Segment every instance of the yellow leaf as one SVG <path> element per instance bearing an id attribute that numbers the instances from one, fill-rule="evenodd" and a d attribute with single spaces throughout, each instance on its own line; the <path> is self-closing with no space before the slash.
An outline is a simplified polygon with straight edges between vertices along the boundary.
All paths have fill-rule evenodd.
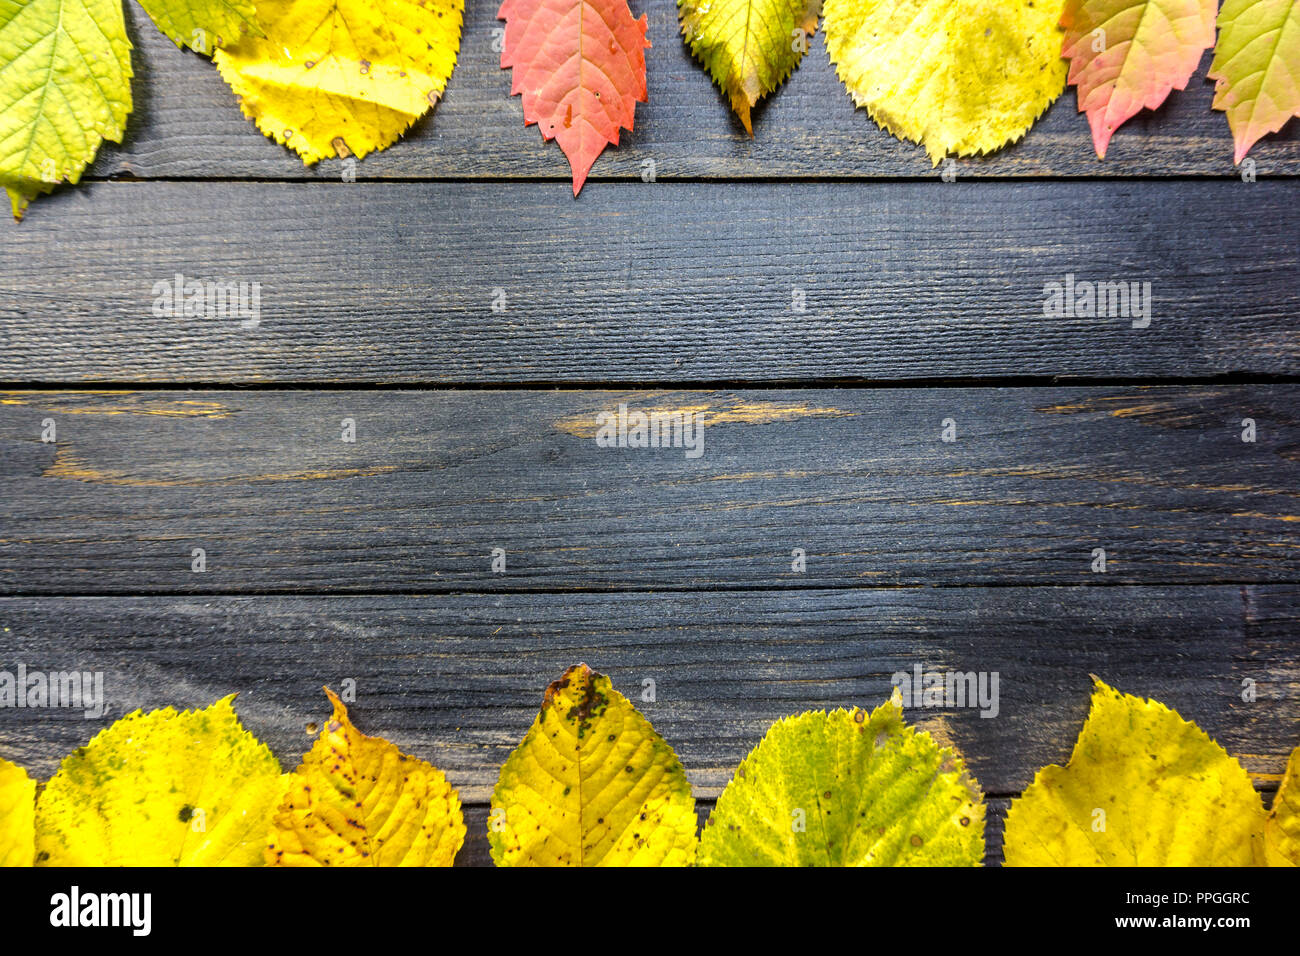
<path id="1" fill-rule="evenodd" d="M 31 779 L 23 768 L 0 758 L 0 867 L 29 867 L 33 865 L 35 850 L 34 822 L 35 810 L 35 781 Z"/>
<path id="2" fill-rule="evenodd" d="M 579 663 L 547 688 L 542 708 L 526 736 L 504 765 L 494 791 L 488 827 L 493 858 L 499 866 L 539 865 L 562 866 L 689 866 L 695 859 L 697 819 L 685 771 L 674 752 L 624 696 L 614 690 L 608 678 Z"/>
<path id="3" fill-rule="evenodd" d="M 37 862 L 53 866 L 179 866 L 260 865 L 271 814 L 283 791 L 280 767 L 268 748 L 243 728 L 232 708 L 233 694 L 204 709 L 178 712 L 172 708 L 128 714 L 66 758 L 37 801 Z"/>
<path id="4" fill-rule="evenodd" d="M 456 63 L 465 0 L 262 0 L 257 5 L 258 20 L 266 36 L 245 36 L 215 54 L 214 61 L 225 80 L 241 99 L 241 109 L 267 135 L 294 149 L 308 166 L 328 156 L 362 156 L 391 144 L 440 99 Z"/>
<path id="5" fill-rule="evenodd" d="M 1023 796 L 1012 803 L 1007 817 L 1004 844 L 1008 866 L 1250 866 L 1260 860 L 1264 819 L 1263 805 L 1243 767 L 1198 727 L 1161 703 L 1123 694 L 1097 679 L 1090 711 L 1067 767 L 1051 765 L 1041 770 Z"/>
<path id="6" fill-rule="evenodd" d="M 1271 866 L 1300 866 L 1300 747 L 1291 754 L 1283 781 L 1274 800 L 1273 806 L 1265 825 L 1265 850 L 1267 863 Z"/>
<path id="7" fill-rule="evenodd" d="M 326 687 L 334 711 L 313 748 L 290 778 L 287 791 L 274 820 L 265 856 L 268 866 L 451 866 L 466 834 L 459 796 L 436 767 L 404 754 L 388 740 L 363 734 L 351 724 L 345 705 Z"/>
<path id="8" fill-rule="evenodd" d="M 1063 34 L 1058 27 L 1064 0 L 1043 0 L 1037 3 L 1009 3 L 1004 0 L 826 0 L 823 13 L 826 45 L 840 77 L 857 105 L 867 108 L 873 119 L 896 136 L 923 144 L 935 165 L 946 155 L 966 156 L 990 152 L 1020 138 L 1064 89 L 1068 65 L 1061 57 Z"/>
<path id="9" fill-rule="evenodd" d="M 180 47 L 186 47 L 202 54 L 210 54 L 216 49 L 237 38 L 241 32 L 260 33 L 253 0 L 139 0 L 142 6 L 162 33 Z"/>
<path id="10" fill-rule="evenodd" d="M 752 135 L 751 110 L 762 97 L 774 91 L 798 65 L 817 26 L 820 0 L 677 0 L 682 33 L 693 54 L 701 61 L 724 92 L 748 133 Z"/>

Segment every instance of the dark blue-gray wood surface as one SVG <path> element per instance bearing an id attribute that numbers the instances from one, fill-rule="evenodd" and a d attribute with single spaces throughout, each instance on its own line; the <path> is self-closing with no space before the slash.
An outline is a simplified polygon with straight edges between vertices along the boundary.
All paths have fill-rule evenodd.
<path id="1" fill-rule="evenodd" d="M 136 106 L 124 144 L 104 147 L 83 185 L 35 202 L 24 224 L 0 226 L 0 668 L 104 670 L 113 718 L 137 706 L 199 706 L 234 690 L 245 722 L 291 767 L 326 709 L 321 684 L 358 681 L 357 723 L 442 766 L 465 797 L 471 832 L 461 863 L 486 863 L 485 807 L 497 768 L 533 718 L 545 684 L 578 659 L 612 675 L 682 756 L 704 813 L 772 719 L 810 707 L 878 703 L 895 672 L 921 667 L 1000 673 L 999 717 L 962 707 L 912 712 L 919 724 L 962 750 L 991 799 L 989 862 L 1001 860 L 1001 813 L 1044 763 L 1065 760 L 1086 710 L 1091 675 L 1174 706 L 1238 755 L 1267 797 L 1300 733 L 1300 375 L 1300 136 L 1294 123 L 1252 150 L 1256 183 L 1231 166 L 1231 139 L 1202 71 L 1161 109 L 1126 124 L 1098 163 L 1072 90 L 1015 147 L 958 165 L 957 183 L 943 183 L 921 150 L 883 134 L 844 95 L 819 39 L 789 83 L 757 112 L 751 140 L 676 36 L 672 3 L 650 2 L 650 102 L 575 201 L 561 152 L 527 127 L 492 48 L 495 4 L 470 4 L 458 68 L 437 111 L 344 183 L 336 160 L 308 169 L 246 121 L 210 63 L 172 47 L 130 3 Z M 705 455 L 597 448 L 594 416 L 618 405 L 704 411 Z M 261 324 L 155 317 L 153 285 L 176 275 L 261 283 Z M 51 710 L 0 712 L 0 753 L 44 776 L 105 723 Z M 1152 319 L 1044 316 L 1044 285 L 1077 279 L 1152 283 Z M 356 444 L 340 441 L 341 419 L 357 421 Z M 1092 571 L 1094 548 L 1107 549 L 1107 572 Z M 205 548 L 207 571 L 191 571 L 193 548 Z M 806 571 L 791 570 L 792 549 L 807 551 Z"/>

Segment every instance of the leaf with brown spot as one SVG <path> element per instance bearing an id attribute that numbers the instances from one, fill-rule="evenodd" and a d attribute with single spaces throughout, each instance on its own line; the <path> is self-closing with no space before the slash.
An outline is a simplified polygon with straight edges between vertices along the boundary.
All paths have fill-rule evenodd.
<path id="1" fill-rule="evenodd" d="M 464 1 L 460 0 L 258 0 L 257 19 L 266 36 L 243 35 L 216 52 L 214 61 L 222 76 L 240 98 L 242 111 L 268 136 L 296 151 L 308 166 L 328 157 L 362 158 L 393 143 L 440 99 L 452 74 L 459 50 Z"/>
<path id="2" fill-rule="evenodd" d="M 265 857 L 268 866 L 451 866 L 466 834 L 459 796 L 435 766 L 404 754 L 388 740 L 363 734 L 350 721 L 346 707 L 333 692 L 325 688 L 334 710 L 312 749 L 291 776 L 287 792 L 274 817 Z"/>
<path id="3" fill-rule="evenodd" d="M 684 866 L 695 862 L 697 828 L 694 803 L 684 769 L 673 750 L 623 695 L 614 690 L 608 677 L 593 672 L 586 664 L 577 664 L 547 688 L 542 708 L 526 736 L 504 765 L 493 794 L 488 826 L 492 855 L 498 866 Z"/>

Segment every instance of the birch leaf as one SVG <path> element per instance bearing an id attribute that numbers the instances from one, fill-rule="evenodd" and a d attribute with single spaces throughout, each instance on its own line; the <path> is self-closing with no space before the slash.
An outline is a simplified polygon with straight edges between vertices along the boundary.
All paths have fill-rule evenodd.
<path id="1" fill-rule="evenodd" d="M 1091 709 L 1066 767 L 1051 765 L 1039 771 L 1030 787 L 1011 806 L 1007 817 L 1004 847 L 1008 866 L 1250 866 L 1261 857 L 1264 807 L 1243 767 L 1198 727 L 1161 703 L 1124 694 L 1096 679 Z"/>
<path id="2" fill-rule="evenodd" d="M 1184 90 L 1205 51 L 1215 43 L 1216 0 L 1066 0 L 1062 23 L 1066 31 L 1064 55 L 1070 62 L 1068 82 L 1077 86 L 1079 110 L 1087 114 L 1097 155 L 1103 159 L 1114 130 L 1143 109 L 1154 109 L 1161 105 L 1173 89 Z"/>
<path id="3" fill-rule="evenodd" d="M 132 104 L 130 50 L 120 0 L 0 0 L 0 163 L 0 181 L 9 196 L 14 217 L 20 221 L 29 202 L 64 180 L 75 184 L 104 140 L 121 141 Z"/>
<path id="4" fill-rule="evenodd" d="M 1036 3 L 1008 3 L 1004 0 L 825 0 L 823 29 L 829 54 L 855 104 L 866 108 L 874 120 L 896 136 L 923 144 L 935 166 L 947 155 L 966 156 L 990 152 L 1020 138 L 1064 89 L 1067 68 L 1060 56 L 1062 35 L 1058 27 L 1063 0 L 1046 0 Z"/>
<path id="5" fill-rule="evenodd" d="M 1292 116 L 1300 115 L 1300 0 L 1225 0 L 1218 16 L 1219 37 L 1209 75 L 1217 83 L 1213 108 L 1224 111 L 1235 140 L 1234 162 L 1240 164 L 1254 144 L 1264 135 L 1279 131 Z"/>
<path id="6" fill-rule="evenodd" d="M 210 54 L 215 50 L 238 38 L 243 31 L 259 36 L 261 31 L 257 24 L 254 0 L 139 0 L 142 6 L 162 33 L 180 47 L 186 47 L 201 54 Z"/>
<path id="7" fill-rule="evenodd" d="M 1283 781 L 1276 796 L 1265 825 L 1266 860 L 1270 866 L 1300 866 L 1300 748 L 1296 748 L 1290 756 Z"/>
<path id="8" fill-rule="evenodd" d="M 176 712 L 173 708 L 132 713 L 114 723 L 68 757 L 39 796 L 36 821 L 38 862 L 50 866 L 177 866 L 260 865 L 272 811 L 283 792 L 280 767 L 268 748 L 242 727 L 232 707 L 233 694 L 202 710 Z"/>
<path id="9" fill-rule="evenodd" d="M 386 739 L 364 735 L 354 727 L 341 700 L 326 688 L 334 711 L 315 744 L 289 779 L 287 791 L 274 819 L 265 858 L 268 865 L 297 866 L 451 866 L 466 834 L 459 796 L 436 767 L 407 755 Z"/>
<path id="10" fill-rule="evenodd" d="M 623 695 L 614 690 L 608 678 L 579 663 L 547 688 L 540 712 L 518 748 L 507 759 L 494 790 L 488 826 L 492 855 L 498 866 L 684 866 L 695 862 L 697 824 L 694 803 L 684 769 L 672 749 Z"/>
<path id="11" fill-rule="evenodd" d="M 632 130 L 636 102 L 647 102 L 645 54 L 648 18 L 634 19 L 626 0 L 504 0 L 497 15 L 506 22 L 501 68 L 512 68 L 511 95 L 521 94 L 525 125 L 537 124 L 545 141 L 556 140 L 570 163 L 574 196 L 578 195 L 596 159 L 607 145 L 618 145 L 621 129 Z"/>
<path id="12" fill-rule="evenodd" d="M 33 865 L 35 850 L 34 822 L 36 784 L 23 768 L 0 758 L 0 867 L 29 867 Z"/>
<path id="13" fill-rule="evenodd" d="M 904 723 L 898 695 L 869 714 L 863 709 L 808 712 L 776 722 L 740 766 L 719 799 L 701 838 L 700 863 L 707 866 L 977 866 L 984 855 L 984 797 L 955 751 L 937 746 L 928 733 L 919 733 Z"/>
<path id="14" fill-rule="evenodd" d="M 265 36 L 245 36 L 214 54 L 219 72 L 241 100 L 241 109 L 266 135 L 295 150 L 308 166 L 328 156 L 361 157 L 391 145 L 441 98 L 456 63 L 465 0 L 259 0 L 256 13 Z"/>
<path id="15" fill-rule="evenodd" d="M 747 131 L 752 135 L 751 108 L 782 84 L 799 64 L 817 27 L 822 0 L 678 0 L 679 18 L 682 34 L 693 54 L 704 66 L 724 93 Z"/>

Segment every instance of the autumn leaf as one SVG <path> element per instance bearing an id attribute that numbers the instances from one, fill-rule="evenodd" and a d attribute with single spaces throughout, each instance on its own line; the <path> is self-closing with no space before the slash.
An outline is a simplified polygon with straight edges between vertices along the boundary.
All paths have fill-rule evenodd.
<path id="1" fill-rule="evenodd" d="M 1266 821 L 1264 830 L 1266 861 L 1271 866 L 1300 866 L 1300 747 L 1290 757 L 1283 780 Z"/>
<path id="2" fill-rule="evenodd" d="M 0 758 L 0 867 L 29 867 L 33 865 L 35 850 L 34 826 L 36 785 L 23 768 Z"/>
<path id="3" fill-rule="evenodd" d="M 511 95 L 521 94 L 526 125 L 537 124 L 545 141 L 556 139 L 571 165 L 574 196 L 579 193 L 595 160 L 608 144 L 618 145 L 621 129 L 632 130 L 636 102 L 647 102 L 646 71 L 644 49 L 651 45 L 646 36 L 647 18 L 634 19 L 625 0 L 504 0 L 497 15 L 506 22 L 501 68 L 512 68 Z"/>
<path id="4" fill-rule="evenodd" d="M 689 866 L 695 859 L 697 821 L 689 784 L 677 755 L 623 695 L 614 690 L 608 678 L 579 663 L 547 688 L 542 707 L 527 735 L 505 763 L 493 793 L 488 828 L 493 859 L 500 866 Z"/>
<path id="5" fill-rule="evenodd" d="M 104 140 L 120 141 L 132 106 L 130 50 L 120 0 L 79 0 L 74 4 L 57 0 L 0 0 L 0 151 L 0 182 L 8 193 L 14 217 L 20 221 L 28 204 L 39 194 L 48 193 L 63 180 L 76 183 Z"/>
<path id="6" fill-rule="evenodd" d="M 214 60 L 222 76 L 240 98 L 242 111 L 267 135 L 296 151 L 308 166 L 328 156 L 361 157 L 392 144 L 440 99 L 454 68 L 459 47 L 464 1 L 460 0 L 258 0 L 257 15 L 265 36 L 246 36 L 215 53 Z"/>
<path id="7" fill-rule="evenodd" d="M 333 692 L 325 688 L 334 710 L 315 744 L 289 779 L 286 793 L 273 822 L 265 858 L 268 865 L 297 866 L 451 866 L 466 834 L 459 796 L 436 767 L 405 754 L 389 741 L 360 733 L 350 721 L 346 707 Z"/>
<path id="8" fill-rule="evenodd" d="M 1206 49 L 1214 44 L 1217 0 L 1071 0 L 1067 0 L 1061 22 L 1066 31 L 1063 56 L 1070 61 L 1068 82 L 1076 86 L 1080 112 L 1087 114 L 1097 155 L 1103 159 L 1114 131 L 1141 110 L 1160 107 L 1172 89 L 1184 90 Z"/>
<path id="9" fill-rule="evenodd" d="M 869 714 L 863 709 L 807 712 L 778 721 L 743 761 L 716 804 L 701 838 L 700 863 L 706 866 L 977 866 L 984 856 L 984 797 L 955 751 L 937 746 L 930 736 L 905 725 L 898 695 Z"/>
<path id="10" fill-rule="evenodd" d="M 1064 89 L 1067 68 L 1060 56 L 1062 34 L 1058 28 L 1062 0 L 1014 4 L 999 0 L 825 0 L 823 22 L 826 45 L 840 77 L 856 104 L 866 108 L 873 119 L 894 135 L 923 144 L 935 166 L 946 155 L 966 156 L 990 152 L 1020 138 Z"/>
<path id="11" fill-rule="evenodd" d="M 816 31 L 822 0 L 677 0 L 682 33 L 694 56 L 702 63 L 726 95 L 746 130 L 752 135 L 751 110 L 761 98 L 775 90 L 798 65 L 807 49 L 808 40 Z"/>
<path id="12" fill-rule="evenodd" d="M 187 47 L 201 54 L 211 54 L 214 50 L 239 37 L 242 31 L 260 36 L 261 30 L 257 24 L 254 0 L 140 0 L 141 5 L 161 31 L 179 47 Z"/>
<path id="13" fill-rule="evenodd" d="M 202 710 L 176 712 L 173 708 L 130 713 L 67 757 L 41 794 L 37 804 L 37 862 L 53 866 L 179 866 L 260 865 L 272 811 L 283 793 L 280 767 L 268 748 L 242 727 L 232 707 L 233 694 Z"/>
<path id="14" fill-rule="evenodd" d="M 1208 77 L 1217 81 L 1213 108 L 1224 111 L 1235 140 L 1234 163 L 1240 164 L 1254 144 L 1264 135 L 1279 131 L 1292 116 L 1300 115 L 1300 2 L 1296 0 L 1225 0 L 1218 16 L 1219 37 Z"/>
<path id="15" fill-rule="evenodd" d="M 1096 679 L 1091 709 L 1066 767 L 1051 765 L 1041 770 L 1021 797 L 1013 801 L 1007 817 L 1004 844 L 1007 866 L 1250 866 L 1259 860 L 1264 820 L 1263 806 L 1242 766 L 1195 725 L 1161 703 L 1126 695 Z"/>

